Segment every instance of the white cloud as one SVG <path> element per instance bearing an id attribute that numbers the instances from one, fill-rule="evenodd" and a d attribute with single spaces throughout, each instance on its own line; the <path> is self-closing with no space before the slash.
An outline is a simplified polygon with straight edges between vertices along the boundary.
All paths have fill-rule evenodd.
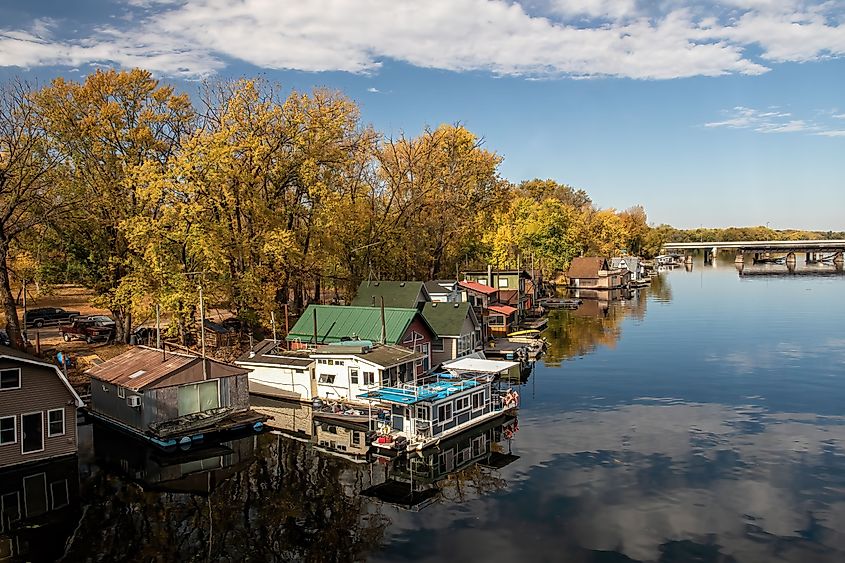
<path id="1" fill-rule="evenodd" d="M 369 87 L 368 89 L 367 87 L 367 92 L 372 93 L 378 93 L 382 92 L 378 89 L 374 87 Z"/>
<path id="2" fill-rule="evenodd" d="M 759 74 L 769 70 L 762 61 L 808 60 L 845 54 L 845 36 L 835 15 L 840 13 L 840 0 L 809 5 L 783 0 L 728 1 L 678 9 L 674 3 L 656 5 L 628 0 L 548 0 L 545 16 L 529 12 L 527 4 L 505 0 L 430 0 L 418 2 L 387 0 L 314 0 L 310 2 L 247 0 L 234 3 L 227 0 L 132 0 L 126 9 L 131 21 L 88 29 L 74 37 L 54 38 L 55 23 L 33 23 L 29 29 L 0 29 L 0 66 L 78 65 L 96 63 L 143 66 L 164 74 L 204 76 L 224 67 L 231 58 L 264 68 L 375 73 L 386 59 L 398 60 L 418 67 L 532 77 L 587 77 L 608 76 L 655 79 L 732 74 Z M 761 59 L 753 60 L 745 51 L 751 44 L 761 47 Z M 601 20 L 598 25 L 586 25 L 584 17 Z"/>
<path id="3" fill-rule="evenodd" d="M 763 133 L 787 133 L 802 132 L 831 137 L 842 136 L 842 132 L 833 127 L 820 121 L 795 118 L 790 112 L 778 111 L 776 107 L 765 110 L 758 110 L 741 106 L 737 106 L 725 112 L 726 118 L 722 120 L 705 123 L 705 127 L 714 128 L 748 129 Z"/>

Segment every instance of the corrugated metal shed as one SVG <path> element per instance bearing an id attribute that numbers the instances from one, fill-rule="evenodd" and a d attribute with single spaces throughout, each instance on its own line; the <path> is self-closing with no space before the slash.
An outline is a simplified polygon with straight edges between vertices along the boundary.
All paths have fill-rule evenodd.
<path id="1" fill-rule="evenodd" d="M 317 344 L 337 342 L 345 338 L 379 341 L 381 337 L 381 307 L 369 307 L 318 305 L 309 305 L 306 310 L 287 335 L 287 341 L 299 340 L 305 343 L 313 340 L 313 325 L 315 311 L 317 318 Z M 419 313 L 416 309 L 385 307 L 386 342 L 392 344 L 399 343 L 410 324 Z"/>
<path id="2" fill-rule="evenodd" d="M 88 369 L 85 373 L 94 379 L 110 383 L 136 391 L 181 384 L 194 379 L 202 380 L 202 358 L 187 354 L 168 352 L 145 347 L 135 347 L 103 363 Z M 209 379 L 229 377 L 245 374 L 251 370 L 230 365 L 206 358 L 206 369 Z M 170 379 L 179 379 L 171 383 Z"/>

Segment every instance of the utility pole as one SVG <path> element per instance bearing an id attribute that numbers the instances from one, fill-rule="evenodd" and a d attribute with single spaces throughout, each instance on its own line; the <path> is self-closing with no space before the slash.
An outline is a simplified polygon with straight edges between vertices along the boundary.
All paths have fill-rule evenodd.
<path id="1" fill-rule="evenodd" d="M 198 285 L 199 293 L 199 299 L 201 322 L 201 345 L 202 357 L 203 379 L 207 380 L 206 352 L 205 347 L 205 334 L 204 323 L 205 319 L 204 314 L 204 305 L 202 285 Z"/>

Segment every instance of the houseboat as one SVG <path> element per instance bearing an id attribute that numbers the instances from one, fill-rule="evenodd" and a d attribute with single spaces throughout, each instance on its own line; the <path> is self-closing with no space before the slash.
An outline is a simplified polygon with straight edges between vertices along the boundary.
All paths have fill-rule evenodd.
<path id="1" fill-rule="evenodd" d="M 146 439 L 160 447 L 187 446 L 209 434 L 248 428 L 260 429 L 266 417 L 250 409 L 247 369 L 192 355 L 142 347 L 136 347 L 86 371 L 91 378 L 91 401 L 88 414 L 132 434 Z"/>
<path id="2" fill-rule="evenodd" d="M 379 437 L 372 443 L 376 448 L 388 451 L 397 452 L 407 449 L 420 450 L 437 444 L 444 439 L 469 429 L 518 408 L 519 394 L 510 388 L 503 390 L 495 387 L 488 377 L 466 378 L 447 373 L 434 375 L 426 382 L 419 385 L 408 384 L 391 387 L 382 387 L 359 395 L 358 399 L 391 406 L 389 420 L 377 422 Z"/>

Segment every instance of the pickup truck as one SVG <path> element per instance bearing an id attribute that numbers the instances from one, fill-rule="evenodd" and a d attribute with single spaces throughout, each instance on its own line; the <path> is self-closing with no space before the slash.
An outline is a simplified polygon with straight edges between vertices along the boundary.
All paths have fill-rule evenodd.
<path id="1" fill-rule="evenodd" d="M 70 325 L 65 325 L 60 328 L 61 336 L 67 343 L 73 339 L 82 339 L 90 344 L 98 340 L 107 341 L 111 338 L 113 331 L 112 327 L 99 326 L 94 320 L 75 318 Z"/>
<path id="2" fill-rule="evenodd" d="M 49 324 L 59 324 L 70 321 L 81 314 L 77 311 L 68 311 L 61 308 L 56 308 L 50 307 L 48 308 L 41 308 L 31 309 L 26 312 L 25 319 L 25 323 L 27 327 L 31 327 L 40 328 Z"/>

